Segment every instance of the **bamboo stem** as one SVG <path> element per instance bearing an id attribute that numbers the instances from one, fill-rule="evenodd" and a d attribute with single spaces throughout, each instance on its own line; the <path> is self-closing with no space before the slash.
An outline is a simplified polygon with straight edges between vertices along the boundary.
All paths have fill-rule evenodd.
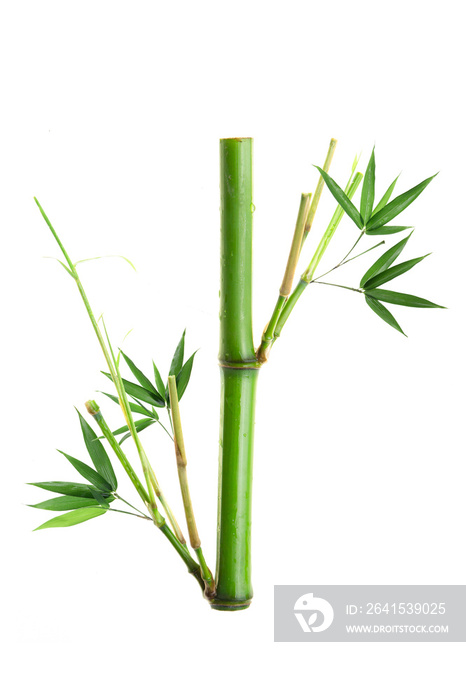
<path id="1" fill-rule="evenodd" d="M 148 495 L 133 469 L 129 461 L 105 420 L 101 412 L 99 407 L 95 401 L 89 401 L 85 403 L 87 409 L 99 425 L 103 435 L 114 452 L 127 473 L 150 513 L 154 522 L 158 528 L 167 538 L 171 544 L 181 557 L 187 566 L 190 573 L 201 583 L 201 587 L 204 588 L 204 583 L 201 575 L 201 571 L 200 567 L 190 555 L 185 546 L 181 543 L 176 535 L 171 531 L 164 518 L 157 509 L 156 505 L 151 503 Z M 119 496 L 120 500 L 126 501 Z"/>
<path id="2" fill-rule="evenodd" d="M 170 375 L 168 379 L 168 386 L 170 402 L 170 408 L 174 433 L 174 442 L 179 481 L 191 547 L 194 549 L 200 565 L 201 574 L 206 586 L 205 591 L 206 598 L 212 598 L 215 592 L 212 574 L 206 563 L 201 547 L 201 541 L 198 532 L 189 488 L 187 472 L 187 460 L 184 442 L 178 396 L 176 381 L 176 376 Z"/>
<path id="3" fill-rule="evenodd" d="M 311 229 L 324 185 L 324 180 L 320 174 L 314 196 L 308 195 L 309 201 L 302 201 L 307 195 L 302 195 L 298 217 L 284 278 L 278 299 L 271 318 L 264 330 L 259 348 L 256 353 L 258 360 L 262 363 L 267 361 L 272 346 L 276 338 L 276 327 L 279 319 L 287 305 L 287 301 L 291 291 L 293 279 L 301 251 L 305 241 Z M 331 139 L 323 167 L 325 173 L 329 170 L 337 143 L 336 139 Z M 299 292 L 294 295 L 294 304 L 289 308 L 288 315 L 301 292 L 301 288 L 298 284 Z M 303 215 L 304 221 L 300 220 Z"/>
<path id="4" fill-rule="evenodd" d="M 145 478 L 151 503 L 156 509 L 155 496 L 159 499 L 174 530 L 180 542 L 185 545 L 185 539 L 173 513 L 160 487 L 143 447 L 137 431 L 119 369 L 107 334 L 108 348 L 96 320 L 75 266 L 51 223 L 37 199 L 34 199 L 42 215 L 60 248 L 69 266 L 67 270 L 75 280 L 89 317 L 104 355 L 119 398 L 119 403 L 132 437 L 135 443 Z"/>
<path id="5" fill-rule="evenodd" d="M 281 312 L 291 291 L 294 277 L 302 246 L 306 223 L 308 219 L 311 203 L 311 194 L 302 194 L 296 223 L 294 233 L 288 258 L 282 283 L 279 292 L 279 296 L 277 301 L 271 318 L 263 333 L 261 344 L 256 354 L 259 361 L 262 363 L 267 361 L 270 349 L 273 342 L 275 327 Z"/>
<path id="6" fill-rule="evenodd" d="M 316 212 L 324 186 L 324 180 L 320 174 L 315 192 L 312 201 L 305 227 L 302 244 L 304 244 L 312 226 Z M 325 161 L 322 169 L 328 173 L 333 157 L 337 143 L 337 140 L 332 138 L 329 147 Z"/>
<path id="7" fill-rule="evenodd" d="M 324 233 L 309 264 L 289 298 L 281 313 L 276 325 L 274 335 L 274 343 L 280 335 L 284 326 L 302 293 L 311 282 L 315 271 L 323 256 L 343 216 L 344 211 L 340 205 L 338 205 L 325 232 Z M 354 195 L 363 177 L 361 173 L 354 174 L 354 167 L 353 171 L 345 189 L 345 193 L 351 200 Z"/>
<path id="8" fill-rule="evenodd" d="M 221 399 L 216 582 L 216 597 L 210 604 L 216 610 L 234 610 L 248 608 L 252 597 L 251 570 L 251 510 L 255 398 L 259 364 L 255 356 L 252 329 L 252 139 L 224 139 L 220 141 L 221 237 L 220 343 Z"/>

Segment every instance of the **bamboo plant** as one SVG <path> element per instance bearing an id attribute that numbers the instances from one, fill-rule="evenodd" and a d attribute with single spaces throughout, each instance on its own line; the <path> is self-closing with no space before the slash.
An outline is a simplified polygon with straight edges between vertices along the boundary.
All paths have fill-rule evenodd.
<path id="1" fill-rule="evenodd" d="M 194 363 L 194 353 L 185 362 L 185 332 L 176 347 L 166 381 L 152 361 L 152 379 L 121 349 L 115 353 L 102 319 L 96 320 L 76 267 L 39 202 L 35 201 L 65 260 L 59 261 L 76 284 L 106 362 L 104 374 L 113 385 L 112 393 L 101 392 L 120 406 L 124 419 L 123 427 L 109 427 L 96 400 L 89 400 L 85 406 L 99 435 L 79 411 L 78 418 L 91 465 L 62 452 L 84 481 L 78 483 L 62 481 L 37 482 L 32 485 L 60 495 L 33 505 L 37 509 L 64 512 L 40 525 L 37 530 L 75 525 L 111 512 L 125 513 L 154 523 L 183 561 L 214 610 L 240 610 L 249 607 L 253 595 L 251 579 L 251 529 L 254 423 L 257 382 L 259 373 L 303 292 L 313 284 L 336 286 L 362 296 L 370 309 L 391 327 L 405 334 L 385 304 L 422 308 L 445 308 L 420 297 L 386 289 L 384 285 L 409 271 L 427 256 L 423 255 L 394 265 L 415 230 L 408 226 L 388 224 L 400 214 L 424 191 L 435 175 L 392 199 L 398 177 L 392 182 L 375 207 L 375 153 L 373 149 L 364 175 L 358 171 L 355 159 L 346 186 L 342 188 L 328 175 L 337 142 L 332 139 L 322 168 L 316 166 L 319 175 L 314 194 L 302 193 L 289 253 L 278 297 L 257 348 L 254 344 L 252 326 L 252 148 L 251 138 L 230 138 L 220 140 L 221 239 L 220 346 L 219 357 L 221 384 L 216 574 L 209 567 L 203 553 L 188 482 L 188 460 L 183 435 L 180 402 L 188 385 Z M 189 545 L 164 493 L 143 445 L 141 433 L 153 425 L 161 427 L 172 442 L 181 491 Z M 322 279 L 330 273 L 386 243 L 379 237 L 391 237 L 410 228 L 410 232 L 373 261 L 357 285 L 346 286 Z M 314 252 L 294 288 L 295 274 L 325 186 L 338 203 L 327 227 L 314 244 Z M 323 273 L 317 270 L 345 214 L 357 229 L 356 240 L 346 255 Z M 118 462 L 128 476 L 141 502 L 135 507 L 120 495 L 117 478 L 109 454 Z M 139 467 L 131 463 L 122 445 L 130 437 L 136 446 Z M 131 381 L 122 377 L 122 360 L 133 376 Z M 359 208 L 352 202 L 362 181 Z M 168 411 L 168 425 L 158 415 L 162 408 Z M 366 244 L 361 252 L 355 249 L 367 241 L 375 242 Z"/>

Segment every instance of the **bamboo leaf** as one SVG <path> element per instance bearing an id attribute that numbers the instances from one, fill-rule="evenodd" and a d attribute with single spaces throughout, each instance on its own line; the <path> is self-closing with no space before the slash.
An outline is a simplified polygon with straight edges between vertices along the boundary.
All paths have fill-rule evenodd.
<path id="1" fill-rule="evenodd" d="M 405 273 L 424 259 L 430 254 L 424 256 L 406 261 L 395 266 L 389 268 L 372 277 L 365 285 L 365 289 L 371 289 L 379 287 L 389 281 Z"/>
<path id="2" fill-rule="evenodd" d="M 382 209 L 388 202 L 392 193 L 393 193 L 396 183 L 399 177 L 399 174 L 388 188 L 379 202 L 375 208 L 374 207 L 373 215 Z"/>
<path id="3" fill-rule="evenodd" d="M 138 413 L 152 418 L 155 412 L 153 413 L 150 411 L 139 402 L 136 404 L 128 401 L 131 411 L 134 413 Z M 119 399 L 117 396 L 109 394 L 105 392 L 99 392 L 106 396 L 119 405 Z"/>
<path id="4" fill-rule="evenodd" d="M 413 227 L 407 226 L 384 226 L 369 230 L 366 230 L 367 235 L 389 235 L 397 233 L 408 229 Z"/>
<path id="5" fill-rule="evenodd" d="M 56 511 L 67 511 L 87 507 L 102 505 L 107 508 L 109 507 L 108 503 L 116 499 L 112 496 L 105 499 L 100 495 L 98 500 L 97 497 L 93 498 L 68 496 L 62 496 L 44 501 L 30 506 L 35 508 Z M 93 494 L 99 493 L 94 491 L 93 490 Z"/>
<path id="6" fill-rule="evenodd" d="M 360 212 L 363 222 L 366 223 L 371 216 L 373 207 L 375 190 L 375 147 L 373 150 L 366 170 L 362 187 L 361 196 Z"/>
<path id="7" fill-rule="evenodd" d="M 58 527 L 66 527 L 73 526 L 104 514 L 108 511 L 107 510 L 98 506 L 97 507 L 81 508 L 59 516 L 47 521 L 35 529 L 36 530 Z"/>
<path id="8" fill-rule="evenodd" d="M 142 419 L 135 421 L 136 432 L 138 432 L 153 423 L 158 422 L 154 419 L 149 419 Z M 119 429 L 112 431 L 114 436 L 122 434 L 130 430 L 126 424 Z"/>
<path id="9" fill-rule="evenodd" d="M 433 175 L 409 190 L 395 198 L 393 201 L 386 205 L 375 214 L 371 218 L 368 223 L 367 228 L 372 229 L 378 228 L 384 225 L 394 218 L 411 204 L 422 192 L 434 178 L 437 175 Z"/>
<path id="10" fill-rule="evenodd" d="M 411 295 L 388 290 L 376 289 L 372 289 L 366 292 L 366 295 L 384 302 L 394 304 L 411 307 L 422 308 L 446 308 L 446 307 L 438 305 L 425 299 Z"/>
<path id="11" fill-rule="evenodd" d="M 136 432 L 140 432 L 148 427 L 153 424 L 157 422 L 158 421 L 147 419 L 143 419 L 139 421 L 136 421 L 135 426 L 136 424 Z M 126 435 L 121 439 L 119 443 L 120 445 L 127 439 L 131 436 L 131 433 L 128 431 Z"/>
<path id="12" fill-rule="evenodd" d="M 323 170 L 319 166 L 315 166 L 318 170 L 333 195 L 342 208 L 361 230 L 363 226 L 362 218 L 354 205 L 345 193 L 329 175 Z"/>
<path id="13" fill-rule="evenodd" d="M 191 375 L 194 358 L 197 351 L 196 350 L 183 366 L 181 370 L 176 378 L 178 398 L 180 401 L 187 387 Z"/>
<path id="14" fill-rule="evenodd" d="M 158 392 L 163 396 L 164 396 L 165 392 L 165 386 L 162 379 L 158 369 L 154 361 L 152 361 L 155 381 Z"/>
<path id="15" fill-rule="evenodd" d="M 102 256 L 98 256 L 79 260 L 73 265 L 77 266 L 79 264 L 84 263 L 90 261 L 98 260 L 106 258 L 119 258 L 125 261 L 132 267 L 135 272 L 137 272 L 137 271 L 133 263 L 127 257 L 120 255 L 106 255 Z"/>
<path id="16" fill-rule="evenodd" d="M 48 482 L 37 482 L 27 484 L 29 485 L 33 485 L 42 489 L 53 492 L 75 497 L 88 498 L 86 499 L 92 498 L 91 490 L 89 485 L 72 482 L 56 481 L 50 481 Z"/>
<path id="17" fill-rule="evenodd" d="M 62 261 L 57 258 L 53 256 L 42 256 L 46 259 L 51 259 L 57 261 L 67 272 L 74 280 L 75 276 L 68 266 L 63 263 Z"/>
<path id="18" fill-rule="evenodd" d="M 115 491 L 118 485 L 117 479 L 110 460 L 102 444 L 93 430 L 77 410 L 86 447 L 97 472 L 112 486 L 111 490 Z"/>
<path id="19" fill-rule="evenodd" d="M 57 451 L 65 456 L 72 465 L 81 475 L 98 489 L 105 492 L 110 492 L 113 490 L 111 485 L 99 474 L 90 467 L 79 460 L 59 450 Z"/>
<path id="20" fill-rule="evenodd" d="M 120 351 L 128 366 L 133 374 L 139 382 L 141 386 L 148 390 L 150 392 L 156 394 L 158 393 L 155 387 L 149 379 L 145 375 L 142 371 L 138 369 L 132 360 L 121 350 Z"/>
<path id="21" fill-rule="evenodd" d="M 170 367 L 169 376 L 173 375 L 177 376 L 181 370 L 183 365 L 184 353 L 185 336 L 186 330 L 184 330 L 181 338 L 178 344 L 172 359 Z M 167 388 L 168 384 L 164 387 Z"/>
<path id="22" fill-rule="evenodd" d="M 163 407 L 165 403 L 162 397 L 157 393 L 156 395 L 142 387 L 122 378 L 123 385 L 127 394 L 139 400 L 154 406 Z M 110 374 L 106 372 L 101 373 L 112 381 L 112 378 Z"/>
<path id="23" fill-rule="evenodd" d="M 394 317 L 389 310 L 385 307 L 378 301 L 366 295 L 366 301 L 369 307 L 383 320 L 389 325 L 397 330 L 406 336 L 406 335 L 399 325 Z"/>
<path id="24" fill-rule="evenodd" d="M 396 244 L 377 259 L 373 265 L 369 268 L 360 281 L 360 286 L 364 287 L 367 282 L 374 276 L 390 267 L 403 250 L 409 239 L 412 234 L 411 234 L 404 239 Z"/>

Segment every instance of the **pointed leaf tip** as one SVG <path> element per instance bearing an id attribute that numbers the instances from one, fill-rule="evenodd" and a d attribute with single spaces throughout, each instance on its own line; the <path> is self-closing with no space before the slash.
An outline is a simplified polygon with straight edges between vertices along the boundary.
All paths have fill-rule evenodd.
<path id="1" fill-rule="evenodd" d="M 394 218 L 411 204 L 423 191 L 436 176 L 438 173 L 426 179 L 414 187 L 395 198 L 393 201 L 387 204 L 381 209 L 374 214 L 373 214 L 368 223 L 367 228 L 372 229 L 379 228 Z"/>
<path id="2" fill-rule="evenodd" d="M 361 197 L 360 214 L 364 223 L 367 223 L 372 213 L 375 193 L 375 147 L 374 147 L 367 167 L 362 186 Z"/>
<path id="3" fill-rule="evenodd" d="M 365 273 L 360 282 L 360 286 L 363 287 L 377 274 L 382 272 L 390 267 L 404 249 L 412 233 L 410 233 L 407 237 L 396 244 L 380 256 L 370 268 Z"/>
<path id="4" fill-rule="evenodd" d="M 384 321 L 389 325 L 401 333 L 406 337 L 406 335 L 390 311 L 377 300 L 365 295 L 365 300 L 369 307 L 373 311 Z"/>
<path id="5" fill-rule="evenodd" d="M 420 297 L 404 293 L 396 292 L 391 290 L 371 289 L 372 290 L 367 290 L 366 295 L 381 301 L 388 303 L 410 307 L 419 308 L 440 308 L 444 309 L 447 308 Z"/>

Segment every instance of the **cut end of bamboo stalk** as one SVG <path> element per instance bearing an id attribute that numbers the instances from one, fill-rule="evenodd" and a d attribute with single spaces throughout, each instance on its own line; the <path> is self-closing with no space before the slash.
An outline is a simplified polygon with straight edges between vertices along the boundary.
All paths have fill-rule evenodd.
<path id="1" fill-rule="evenodd" d="M 226 601 L 221 600 L 213 599 L 210 604 L 213 610 L 226 611 L 237 611 L 247 609 L 250 605 L 252 601 L 251 600 L 239 601 Z"/>
<path id="2" fill-rule="evenodd" d="M 252 137 L 228 137 L 226 138 L 221 138 L 220 140 L 221 142 L 228 141 L 236 141 L 240 142 L 245 141 L 251 141 L 253 140 Z"/>
<path id="3" fill-rule="evenodd" d="M 90 400 L 86 402 L 85 403 L 86 408 L 90 415 L 94 416 L 98 413 L 100 412 L 100 408 L 97 403 L 93 400 Z"/>

